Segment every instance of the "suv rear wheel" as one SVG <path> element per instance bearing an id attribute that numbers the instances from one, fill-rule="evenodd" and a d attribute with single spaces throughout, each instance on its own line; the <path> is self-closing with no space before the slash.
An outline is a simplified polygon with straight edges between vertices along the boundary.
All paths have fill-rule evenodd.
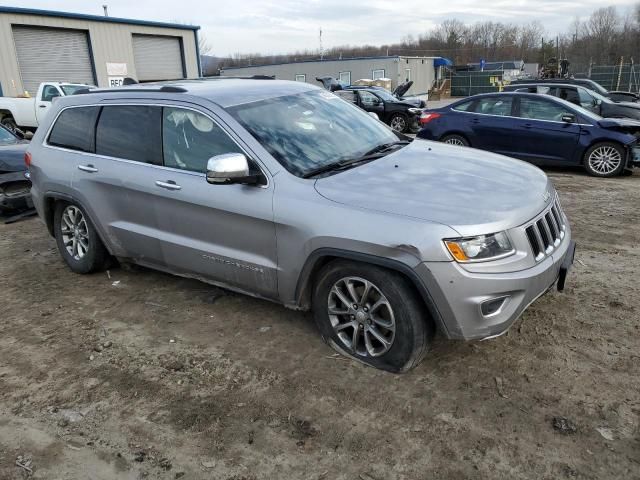
<path id="1" fill-rule="evenodd" d="M 84 211 L 77 205 L 69 203 L 59 202 L 56 206 L 54 217 L 54 231 L 57 245 L 60 253 L 71 270 L 77 273 L 89 273 L 102 269 L 106 263 L 108 253 L 91 222 Z"/>
<path id="2" fill-rule="evenodd" d="M 589 148 L 585 154 L 584 161 L 584 166 L 590 175 L 602 177 L 611 177 L 619 175 L 623 171 L 626 160 L 624 150 L 619 144 L 608 142 L 602 142 L 596 144 Z"/>
<path id="3" fill-rule="evenodd" d="M 345 261 L 334 261 L 322 269 L 316 280 L 313 295 L 313 308 L 314 318 L 326 342 L 339 352 L 375 367 L 394 372 L 406 371 L 419 363 L 428 350 L 434 329 L 425 309 L 410 283 L 401 274 L 371 265 Z"/>

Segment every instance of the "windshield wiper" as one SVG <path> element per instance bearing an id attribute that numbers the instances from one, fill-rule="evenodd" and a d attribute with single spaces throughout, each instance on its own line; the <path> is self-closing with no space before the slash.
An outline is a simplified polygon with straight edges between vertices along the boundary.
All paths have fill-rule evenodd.
<path id="1" fill-rule="evenodd" d="M 359 164 L 368 162 L 385 156 L 386 152 L 394 147 L 406 145 L 410 143 L 409 141 L 398 141 L 379 145 L 373 148 L 360 157 L 334 162 L 328 164 L 308 171 L 303 174 L 301 178 L 309 178 L 324 173 L 332 171 L 338 171 L 353 167 Z"/>

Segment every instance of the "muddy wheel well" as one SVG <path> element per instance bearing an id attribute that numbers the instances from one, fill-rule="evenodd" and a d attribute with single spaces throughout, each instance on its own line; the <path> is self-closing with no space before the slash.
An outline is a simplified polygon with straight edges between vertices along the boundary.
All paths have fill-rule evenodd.
<path id="1" fill-rule="evenodd" d="M 51 236 L 55 236 L 54 227 L 54 214 L 57 203 L 61 202 L 66 203 L 66 201 L 62 199 L 54 197 L 46 197 L 44 203 L 44 217 L 45 223 L 49 232 Z"/>

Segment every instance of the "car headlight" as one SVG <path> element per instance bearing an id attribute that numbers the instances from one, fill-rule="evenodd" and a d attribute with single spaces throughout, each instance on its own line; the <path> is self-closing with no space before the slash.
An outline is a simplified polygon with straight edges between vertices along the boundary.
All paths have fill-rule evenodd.
<path id="1" fill-rule="evenodd" d="M 409 108 L 408 111 L 409 112 L 412 114 L 416 115 L 420 115 L 422 113 L 422 109 L 420 108 Z"/>
<path id="2" fill-rule="evenodd" d="M 493 260 L 505 257 L 515 252 L 505 231 L 491 234 L 444 240 L 445 245 L 455 260 L 461 263 L 475 262 Z"/>

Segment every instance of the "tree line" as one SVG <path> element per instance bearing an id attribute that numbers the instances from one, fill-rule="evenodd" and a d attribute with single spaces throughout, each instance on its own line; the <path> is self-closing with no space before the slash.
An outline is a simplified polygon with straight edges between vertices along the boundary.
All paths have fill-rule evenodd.
<path id="1" fill-rule="evenodd" d="M 417 36 L 409 35 L 397 43 L 385 45 L 339 46 L 324 50 L 300 50 L 281 55 L 245 54 L 238 53 L 219 60 L 218 68 L 324 59 L 324 60 L 370 56 L 395 55 L 420 56 L 442 56 L 450 59 L 457 65 L 479 62 L 482 58 L 488 61 L 515 60 L 543 64 L 551 57 L 567 58 L 571 63 L 571 72 L 586 72 L 590 64 L 615 65 L 622 61 L 626 64 L 640 59 L 632 57 L 640 52 L 640 2 L 630 11 L 620 11 L 614 6 L 596 9 L 586 21 L 574 19 L 563 34 L 553 35 L 546 31 L 542 22 L 535 21 L 525 25 L 488 21 L 466 24 L 456 19 L 447 19 L 435 28 Z"/>

